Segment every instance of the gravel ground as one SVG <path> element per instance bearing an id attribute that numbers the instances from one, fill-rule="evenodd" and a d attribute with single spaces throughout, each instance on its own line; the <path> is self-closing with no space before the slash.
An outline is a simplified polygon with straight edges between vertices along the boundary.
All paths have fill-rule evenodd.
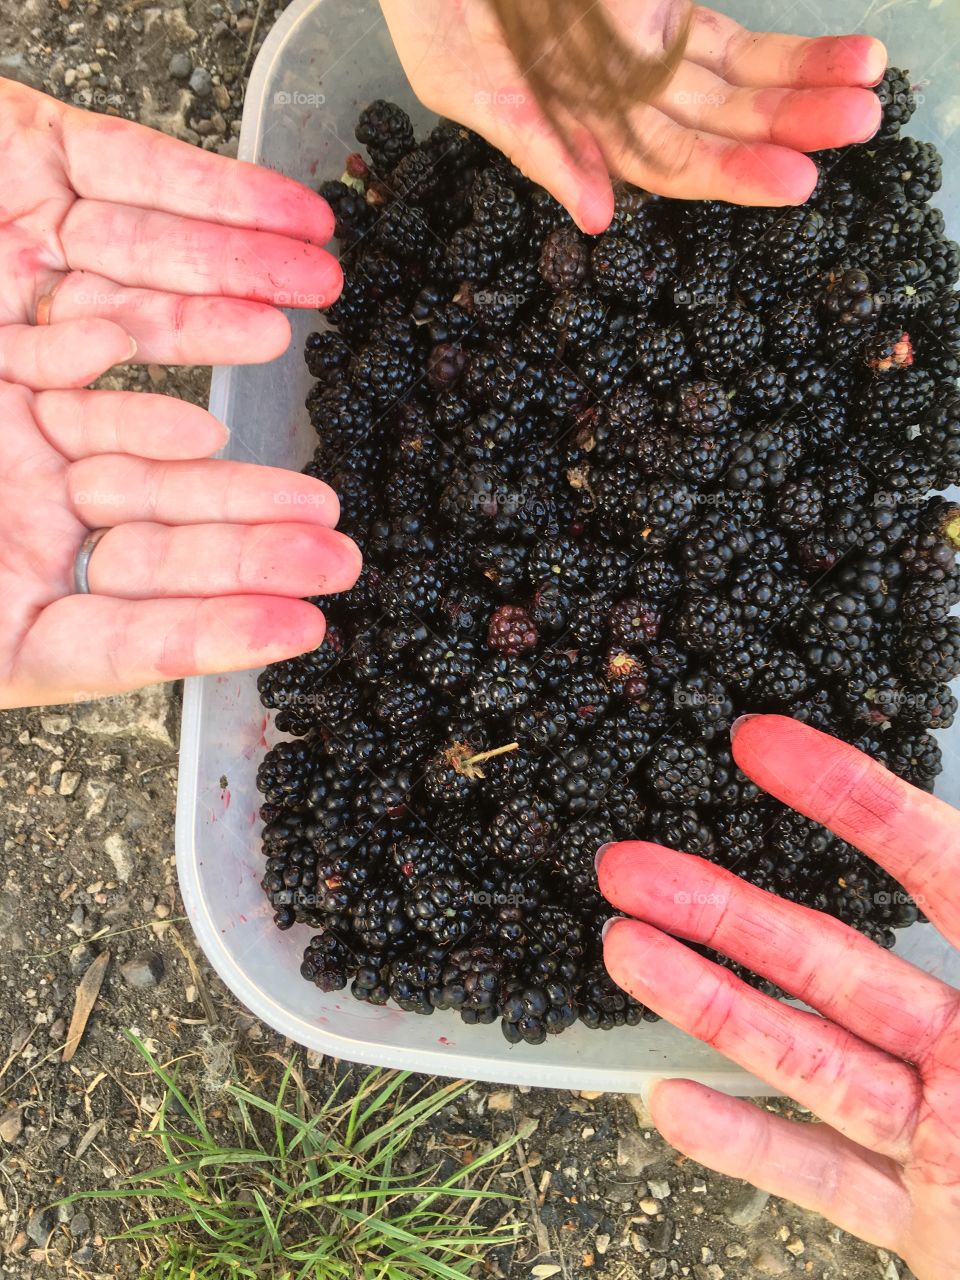
<path id="1" fill-rule="evenodd" d="M 215 1101 L 225 1078 L 263 1079 L 292 1048 L 239 1008 L 196 951 L 176 888 L 173 833 L 179 686 L 169 686 L 93 704 L 0 714 L 0 938 L 0 1273 L 19 1276 L 46 1272 L 122 1277 L 140 1274 L 137 1250 L 106 1240 L 119 1221 L 102 1203 L 46 1211 L 49 1202 L 77 1190 L 112 1186 L 144 1156 L 134 1137 L 158 1105 L 148 1076 L 121 1032 L 130 1027 L 146 1038 L 162 1061 L 179 1060 L 182 1078 Z M 437 1158 L 426 1154 L 466 1133 L 482 1148 L 532 1120 L 536 1127 L 501 1177 L 503 1188 L 521 1197 L 517 1210 L 528 1226 L 518 1249 L 486 1259 L 486 1275 L 521 1276 L 554 1274 L 624 1280 L 630 1277 L 694 1276 L 695 1280 L 790 1275 L 895 1279 L 910 1276 L 901 1264 L 813 1216 L 688 1161 L 652 1131 L 638 1099 L 478 1086 L 423 1132 L 423 1164 Z M 245 81 L 259 43 L 281 10 L 246 0 L 179 6 L 70 0 L 23 0 L 0 15 L 0 72 L 61 98 L 131 118 L 224 154 L 235 154 Z M 96 957 L 109 953 L 107 976 L 81 1045 L 68 1065 L 61 1061 L 78 981 Z M 207 372 L 150 367 L 105 380 L 106 385 L 150 387 L 204 404 L 208 387 Z M 324 1089 L 331 1065 L 311 1058 L 303 1077 L 311 1091 Z M 791 1103 L 774 1103 L 781 1114 L 802 1114 Z"/>

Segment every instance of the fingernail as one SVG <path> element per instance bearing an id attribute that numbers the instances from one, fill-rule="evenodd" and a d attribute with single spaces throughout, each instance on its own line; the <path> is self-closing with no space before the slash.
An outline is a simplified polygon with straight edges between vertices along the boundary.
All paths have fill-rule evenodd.
<path id="1" fill-rule="evenodd" d="M 129 348 L 128 359 L 132 359 L 137 354 L 138 346 L 135 340 L 131 336 L 129 339 Z"/>
<path id="2" fill-rule="evenodd" d="M 735 719 L 731 726 L 730 735 L 732 741 L 746 722 L 757 717 L 757 713 L 747 713 Z"/>
<path id="3" fill-rule="evenodd" d="M 611 846 L 611 842 L 607 842 L 600 846 L 597 851 L 595 857 L 595 870 L 599 873 L 600 864 L 606 852 Z"/>
<path id="4" fill-rule="evenodd" d="M 614 916 L 606 920 L 601 930 L 601 940 L 605 939 L 608 932 L 613 925 L 623 919 L 625 917 L 619 916 Z"/>

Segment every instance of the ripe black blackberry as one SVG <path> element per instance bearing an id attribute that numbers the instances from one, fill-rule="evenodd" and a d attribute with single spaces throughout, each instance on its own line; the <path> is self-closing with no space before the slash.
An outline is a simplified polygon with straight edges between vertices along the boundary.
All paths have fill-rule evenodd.
<path id="1" fill-rule="evenodd" d="M 721 507 L 713 507 L 696 523 L 683 540 L 679 556 L 688 582 L 702 585 L 723 582 L 736 562 L 750 551 L 754 543 L 754 533 L 738 513 L 729 512 Z"/>
<path id="2" fill-rule="evenodd" d="M 876 140 L 885 141 L 897 137 L 901 128 L 909 122 L 916 108 L 916 96 L 912 90 L 908 71 L 902 71 L 895 67 L 888 67 L 881 82 L 874 90 L 880 100 L 882 108 L 882 121 Z"/>
<path id="3" fill-rule="evenodd" d="M 699 808 L 710 805 L 714 768 L 710 752 L 702 742 L 688 740 L 676 734 L 668 734 L 655 744 L 649 756 L 646 781 L 654 798 L 669 808 Z"/>
<path id="4" fill-rule="evenodd" d="M 689 593 L 683 597 L 674 616 L 674 632 L 683 644 L 692 651 L 707 653 L 733 645 L 742 637 L 744 629 L 740 612 L 734 603 L 725 597 L 711 592 L 700 591 Z"/>
<path id="5" fill-rule="evenodd" d="M 758 317 L 736 302 L 723 306 L 710 306 L 697 309 L 693 317 L 694 349 L 705 370 L 710 376 L 722 380 L 760 362 L 760 352 L 765 328 Z"/>
<path id="6" fill-rule="evenodd" d="M 501 1028 L 506 1039 L 511 1043 L 525 1042 L 534 1045 L 542 1044 L 548 1034 L 558 1034 L 576 1021 L 577 1009 L 574 989 L 569 984 L 553 980 L 542 986 L 529 986 L 520 983 L 514 984 L 503 1003 Z"/>
<path id="7" fill-rule="evenodd" d="M 542 797 L 532 793 L 520 792 L 509 797 L 504 805 L 492 818 L 489 830 L 491 855 L 505 863 L 525 868 L 533 866 L 552 856 L 557 837 L 556 812 L 552 805 Z"/>
<path id="8" fill-rule="evenodd" d="M 813 304 L 807 297 L 795 297 L 787 300 L 766 315 L 764 325 L 766 350 L 771 357 L 793 356 L 815 345 L 820 334 L 820 323 Z"/>
<path id="9" fill-rule="evenodd" d="M 302 976 L 325 992 L 339 990 L 346 986 L 353 959 L 351 948 L 333 931 L 327 930 L 314 937 L 305 949 L 300 970 Z"/>
<path id="10" fill-rule="evenodd" d="M 594 285 L 600 293 L 621 303 L 646 304 L 654 299 L 661 283 L 661 268 L 646 247 L 623 236 L 612 235 L 608 233 L 595 241 L 591 255 L 591 268 Z"/>
<path id="11" fill-rule="evenodd" d="M 412 151 L 416 144 L 411 122 L 405 111 L 395 104 L 379 99 L 367 105 L 361 113 L 356 129 L 356 139 L 367 148 L 376 169 L 385 174 L 392 170 L 406 154 Z"/>
<path id="12" fill-rule="evenodd" d="M 930 627 L 914 625 L 908 622 L 900 628 L 897 638 L 897 654 L 902 669 L 912 677 L 925 685 L 950 683 L 960 672 L 960 618 L 950 617 Z"/>
<path id="13" fill-rule="evenodd" d="M 730 404 L 726 391 L 719 383 L 707 380 L 682 384 L 678 389 L 676 420 L 682 432 L 700 436 L 705 433 L 723 432 L 730 422 Z"/>
<path id="14" fill-rule="evenodd" d="M 436 1008 L 457 1010 L 465 1023 L 472 1024 L 492 1023 L 496 1018 L 501 1001 L 501 989 L 503 981 L 503 961 L 496 951 L 485 945 L 474 945 L 457 949 L 448 954 L 442 967 L 442 985 L 435 999 Z"/>
<path id="15" fill-rule="evenodd" d="M 576 992 L 577 1008 L 581 1022 L 590 1029 L 610 1030 L 624 1025 L 635 1026 L 648 1015 L 645 1008 L 614 983 L 600 963 L 583 977 Z"/>
<path id="16" fill-rule="evenodd" d="M 545 316 L 546 326 L 566 345 L 577 348 L 586 348 L 603 334 L 607 320 L 608 308 L 606 302 L 588 288 L 580 288 L 565 290 L 558 295 Z"/>
<path id="17" fill-rule="evenodd" d="M 635 351 L 639 376 L 647 387 L 654 392 L 669 391 L 690 375 L 693 368 L 693 359 L 688 349 L 686 337 L 680 327 L 667 327 L 661 328 L 642 326 L 637 334 Z"/>
<path id="18" fill-rule="evenodd" d="M 803 443 L 798 425 L 788 419 L 782 419 L 775 424 L 745 431 L 733 442 L 724 483 L 731 489 L 756 491 L 779 488 L 788 478 L 803 452 Z"/>
<path id="19" fill-rule="evenodd" d="M 787 210 L 763 237 L 763 249 L 770 262 L 781 272 L 789 273 L 817 263 L 827 231 L 825 219 L 818 210 L 808 205 Z"/>
<path id="20" fill-rule="evenodd" d="M 861 159 L 860 170 L 865 187 L 881 199 L 894 200 L 903 196 L 910 204 L 922 204 L 929 200 L 942 187 L 942 160 L 935 146 L 931 143 L 918 141 L 912 138 L 899 138 L 865 149 Z"/>

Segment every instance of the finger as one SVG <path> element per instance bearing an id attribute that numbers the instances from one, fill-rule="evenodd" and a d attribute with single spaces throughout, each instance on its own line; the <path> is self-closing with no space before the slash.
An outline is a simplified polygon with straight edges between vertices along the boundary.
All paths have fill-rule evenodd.
<path id="1" fill-rule="evenodd" d="M 924 912 L 955 944 L 960 942 L 960 815 L 947 804 L 915 788 L 851 746 L 786 717 L 771 716 L 748 717 L 738 723 L 733 736 L 733 753 L 738 766 L 773 796 L 824 825 L 877 861 L 906 887 Z"/>
<path id="2" fill-rule="evenodd" d="M 688 129 L 652 106 L 641 106 L 631 113 L 632 134 L 643 141 L 642 153 L 623 137 L 607 137 L 607 161 L 611 168 L 632 183 L 676 199 L 723 199 L 746 205 L 779 206 L 804 202 L 813 190 L 819 174 L 811 158 L 789 148 L 761 142 L 748 143 Z"/>
<path id="3" fill-rule="evenodd" d="M 649 1104 L 654 1123 L 669 1143 L 697 1162 L 726 1175 L 741 1179 L 825 1217 L 845 1230 L 876 1245 L 899 1252 L 910 1213 L 910 1202 L 896 1167 L 889 1160 L 862 1149 L 824 1124 L 799 1124 L 775 1116 L 742 1099 L 731 1097 L 694 1081 L 675 1079 L 659 1081 L 651 1088 Z"/>
<path id="4" fill-rule="evenodd" d="M 673 80 L 652 104 L 683 126 L 747 142 L 766 142 L 806 152 L 866 141 L 875 134 L 880 124 L 882 109 L 878 96 L 866 89 L 844 87 L 810 90 L 771 88 L 757 90 L 730 86 L 707 69 L 685 60 Z"/>
<path id="5" fill-rule="evenodd" d="M 321 308 L 332 304 L 342 288 L 342 273 L 338 261 L 323 249 L 273 233 L 223 227 L 213 223 L 83 199 L 72 206 L 61 226 L 60 239 L 66 259 L 72 269 L 93 272 L 130 285 L 192 295 L 221 295 L 285 306 Z"/>
<path id="6" fill-rule="evenodd" d="M 904 960 L 885 951 L 832 917 L 789 903 L 700 858 L 676 852 L 645 842 L 622 842 L 606 846 L 599 860 L 598 876 L 601 892 L 617 909 L 677 936 L 707 945 L 768 978 L 864 1040 L 906 1060 L 923 1062 L 958 1009 L 958 993 Z"/>
<path id="7" fill-rule="evenodd" d="M 118 325 L 99 319 L 82 319 L 49 326 L 7 325 L 0 327 L 0 379 L 33 389 L 56 387 L 81 387 L 93 381 L 113 366 L 129 360 L 136 354 L 136 344 Z"/>
<path id="8" fill-rule="evenodd" d="M 334 527 L 339 520 L 339 502 L 333 490 L 321 480 L 283 469 L 223 460 L 160 463 L 122 454 L 115 454 L 80 460 L 68 468 L 68 492 L 78 514 L 90 527 L 106 527 L 130 521 L 152 521 L 169 525 L 215 522 L 245 524 L 295 522 Z"/>
<path id="9" fill-rule="evenodd" d="M 294 598 L 335 593 L 349 589 L 360 575 L 361 557 L 357 546 L 342 533 L 316 525 L 234 525 L 200 524 L 178 528 L 142 523 L 117 524 L 99 541 L 89 564 L 88 581 L 93 594 L 129 599 L 205 597 L 262 594 Z"/>
<path id="10" fill-rule="evenodd" d="M 160 210 L 228 225 L 253 228 L 323 244 L 333 236 L 334 220 L 328 205 L 320 197 L 292 179 L 263 168 L 210 153 L 129 122 L 94 113 L 68 110 L 63 119 L 63 152 L 73 188 L 81 197 Z"/>
<path id="11" fill-rule="evenodd" d="M 913 1069 L 813 1013 L 799 1010 L 752 989 L 738 977 L 655 928 L 636 920 L 616 920 L 604 940 L 604 963 L 614 981 L 660 1015 L 797 1100 L 854 1141 L 902 1161 L 908 1157 L 922 1093 L 920 1079 Z"/>
<path id="12" fill-rule="evenodd" d="M 12 677 L 3 684 L 4 705 L 42 705 L 84 700 L 191 675 L 249 669 L 315 649 L 322 641 L 325 628 L 323 615 L 308 602 L 268 596 L 178 600 L 124 601 L 96 595 L 74 595 L 61 598 L 43 610 L 24 639 Z"/>
<path id="13" fill-rule="evenodd" d="M 858 35 L 810 38 L 774 33 L 758 33 L 748 30 L 732 19 L 713 10 L 698 8 L 685 52 L 686 57 L 708 68 L 730 83 L 738 85 L 807 88 L 838 86 L 870 86 L 880 82 L 887 64 L 887 54 L 883 43 L 871 37 Z"/>
<path id="14" fill-rule="evenodd" d="M 495 110 L 483 103 L 479 94 L 473 114 L 464 121 L 507 155 L 528 178 L 546 188 L 568 211 L 582 231 L 596 235 L 609 227 L 614 211 L 614 195 L 606 160 L 597 142 L 589 130 L 570 116 L 562 116 L 563 138 L 544 116 L 532 93 L 518 91 L 497 102 Z"/>
<path id="15" fill-rule="evenodd" d="M 48 390 L 37 393 L 33 399 L 34 418 L 47 440 L 66 458 L 73 460 L 100 454 L 133 454 L 143 458 L 170 460 L 205 458 L 223 447 L 229 437 L 228 429 L 204 409 L 173 397 L 120 391 Z"/>
<path id="16" fill-rule="evenodd" d="M 52 322 L 97 315 L 120 325 L 138 343 L 137 361 L 143 363 L 217 365 L 266 362 L 279 357 L 290 343 L 290 324 L 279 310 L 264 303 L 217 297 L 198 297 L 122 286 L 107 278 L 83 272 L 71 272 L 63 278 L 48 301 L 47 313 Z"/>

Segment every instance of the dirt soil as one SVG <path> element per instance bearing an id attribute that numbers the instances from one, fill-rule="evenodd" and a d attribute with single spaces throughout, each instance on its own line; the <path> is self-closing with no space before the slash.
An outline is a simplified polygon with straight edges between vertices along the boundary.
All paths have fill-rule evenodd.
<path id="1" fill-rule="evenodd" d="M 214 1107 L 227 1078 L 250 1082 L 274 1074 L 292 1049 L 238 1006 L 198 954 L 177 891 L 173 850 L 180 687 L 168 686 L 100 703 L 0 714 L 0 1248 L 0 1274 L 135 1277 L 141 1273 L 137 1250 L 107 1240 L 120 1219 L 103 1201 L 48 1211 L 50 1202 L 78 1190 L 113 1186 L 147 1156 L 136 1135 L 158 1106 L 155 1086 L 121 1032 L 132 1027 Z M 521 1198 L 516 1211 L 528 1226 L 519 1247 L 488 1256 L 484 1270 L 489 1276 L 530 1276 L 547 1254 L 563 1277 L 691 1277 L 706 1280 L 763 1275 L 892 1280 L 909 1275 L 902 1264 L 811 1215 L 686 1160 L 650 1129 L 639 1099 L 477 1086 L 422 1133 L 424 1166 L 434 1162 L 426 1148 L 456 1150 L 458 1135 L 469 1134 L 477 1151 L 533 1118 L 537 1127 L 502 1175 L 501 1186 Z M 61 98 L 131 118 L 228 155 L 235 153 L 246 77 L 261 40 L 283 9 L 248 0 L 178 5 L 70 0 L 19 0 L 0 12 L 0 72 Z M 109 953 L 109 968 L 86 1033 L 71 1062 L 61 1061 L 78 981 L 97 956 Z M 107 385 L 149 388 L 205 404 L 208 372 L 150 367 L 106 380 Z M 324 1090 L 332 1065 L 311 1056 L 304 1073 L 308 1089 Z M 801 1114 L 791 1103 L 775 1103 L 783 1114 Z"/>

